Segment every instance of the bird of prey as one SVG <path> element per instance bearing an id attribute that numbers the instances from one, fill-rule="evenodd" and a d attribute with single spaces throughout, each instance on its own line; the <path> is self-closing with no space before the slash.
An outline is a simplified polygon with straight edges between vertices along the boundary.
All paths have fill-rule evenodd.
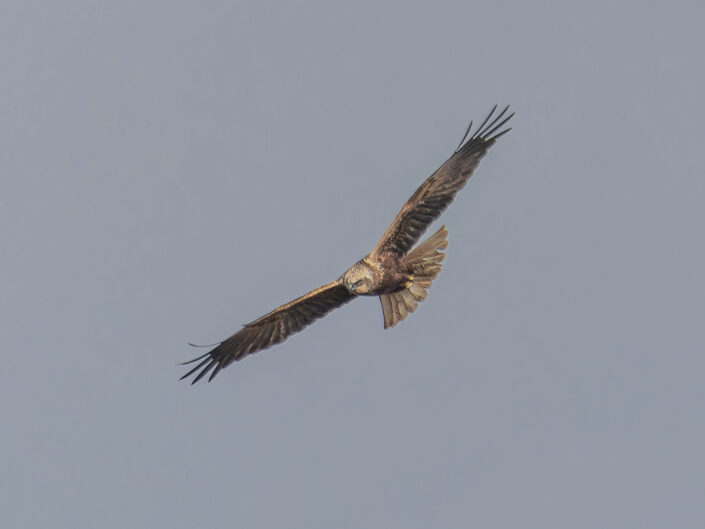
<path id="1" fill-rule="evenodd" d="M 337 279 L 277 308 L 253 321 L 203 355 L 183 364 L 197 364 L 180 379 L 196 374 L 192 384 L 209 374 L 209 381 L 228 365 L 251 354 L 282 342 L 331 311 L 359 296 L 380 296 L 385 329 L 393 326 L 406 318 L 427 295 L 427 290 L 440 272 L 447 245 L 448 230 L 444 226 L 422 243 L 412 248 L 433 221 L 439 217 L 465 185 L 482 158 L 495 142 L 511 129 L 503 127 L 514 114 L 507 115 L 508 106 L 495 116 L 496 105 L 472 135 L 472 121 L 452 156 L 435 171 L 415 192 L 404 205 L 375 248 Z"/>

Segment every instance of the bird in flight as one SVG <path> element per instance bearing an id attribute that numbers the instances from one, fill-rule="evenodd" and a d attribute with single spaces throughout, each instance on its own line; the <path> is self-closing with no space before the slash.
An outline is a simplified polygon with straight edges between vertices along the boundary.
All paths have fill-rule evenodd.
<path id="1" fill-rule="evenodd" d="M 508 106 L 496 115 L 496 105 L 473 134 L 471 122 L 458 147 L 450 158 L 437 169 L 415 192 L 404 205 L 375 248 L 337 279 L 279 307 L 251 322 L 207 353 L 183 364 L 197 364 L 180 379 L 196 374 L 192 384 L 200 380 L 210 372 L 209 381 L 228 365 L 249 355 L 282 342 L 323 316 L 359 296 L 380 296 L 385 329 L 393 326 L 406 318 L 427 295 L 427 290 L 440 272 L 447 245 L 448 230 L 443 226 L 426 240 L 412 248 L 433 221 L 438 218 L 464 186 L 489 148 L 511 128 L 503 128 L 514 114 L 507 115 Z"/>

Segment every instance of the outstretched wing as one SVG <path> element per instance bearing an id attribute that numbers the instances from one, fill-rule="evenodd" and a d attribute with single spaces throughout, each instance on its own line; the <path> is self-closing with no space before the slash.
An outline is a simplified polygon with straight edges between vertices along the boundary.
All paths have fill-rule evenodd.
<path id="1" fill-rule="evenodd" d="M 248 355 L 282 342 L 292 334 L 300 331 L 332 310 L 345 304 L 355 296 L 348 291 L 340 279 L 316 289 L 280 307 L 252 322 L 244 325 L 242 329 L 209 352 L 181 365 L 199 362 L 196 366 L 183 376 L 182 380 L 198 372 L 192 384 L 198 381 L 212 370 L 209 381 L 213 379 L 224 367 Z"/>
<path id="2" fill-rule="evenodd" d="M 448 206 L 452 202 L 459 190 L 463 188 L 482 158 L 497 139 L 511 129 L 500 130 L 514 114 L 504 117 L 509 107 L 505 108 L 493 119 L 497 107 L 496 105 L 475 132 L 471 136 L 472 121 L 458 148 L 450 158 L 423 183 L 405 204 L 372 253 L 377 254 L 390 250 L 402 256 L 411 249 L 428 227 Z"/>

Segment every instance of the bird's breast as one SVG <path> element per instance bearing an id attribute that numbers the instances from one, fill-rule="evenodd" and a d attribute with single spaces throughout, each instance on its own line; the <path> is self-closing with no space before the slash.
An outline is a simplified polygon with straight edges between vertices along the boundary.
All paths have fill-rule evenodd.
<path id="1" fill-rule="evenodd" d="M 407 288 L 413 278 L 404 267 L 402 259 L 393 254 L 384 253 L 380 255 L 372 257 L 368 256 L 363 261 L 372 269 L 375 278 L 373 287 L 367 295 L 376 295 L 395 292 Z"/>

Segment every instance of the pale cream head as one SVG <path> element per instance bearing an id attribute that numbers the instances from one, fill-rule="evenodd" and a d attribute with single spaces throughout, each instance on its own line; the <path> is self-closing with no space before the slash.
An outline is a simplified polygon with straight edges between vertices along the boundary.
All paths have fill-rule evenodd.
<path id="1" fill-rule="evenodd" d="M 362 295 L 369 293 L 374 285 L 372 271 L 369 266 L 363 263 L 357 263 L 347 271 L 342 276 L 344 286 L 353 294 Z"/>

